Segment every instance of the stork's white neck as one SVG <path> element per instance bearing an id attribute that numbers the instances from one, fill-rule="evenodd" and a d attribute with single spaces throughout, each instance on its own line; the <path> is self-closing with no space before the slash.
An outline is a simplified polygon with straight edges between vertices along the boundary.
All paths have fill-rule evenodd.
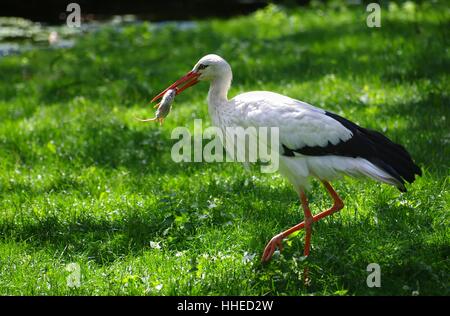
<path id="1" fill-rule="evenodd" d="M 228 92 L 230 88 L 232 79 L 232 75 L 231 71 L 225 73 L 221 76 L 214 78 L 211 82 L 209 91 L 208 96 L 208 102 L 209 106 L 217 107 L 224 104 L 228 102 Z"/>
<path id="2" fill-rule="evenodd" d="M 214 77 L 210 80 L 210 87 L 208 95 L 208 111 L 212 120 L 213 125 L 220 127 L 227 126 L 228 122 L 226 113 L 232 110 L 229 105 L 229 103 L 227 95 L 231 85 L 232 78 L 232 74 L 231 67 L 224 61 L 220 70 L 216 72 Z"/>

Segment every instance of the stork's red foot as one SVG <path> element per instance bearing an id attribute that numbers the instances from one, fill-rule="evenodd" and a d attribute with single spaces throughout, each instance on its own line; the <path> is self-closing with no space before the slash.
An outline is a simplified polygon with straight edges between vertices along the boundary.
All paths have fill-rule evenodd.
<path id="1" fill-rule="evenodd" d="M 282 251 L 283 247 L 282 244 L 282 240 L 294 232 L 304 228 L 306 229 L 304 255 L 305 257 L 309 256 L 311 240 L 311 228 L 313 223 L 316 222 L 322 218 L 332 214 L 342 209 L 344 205 L 341 199 L 331 186 L 327 181 L 322 181 L 325 187 L 333 199 L 334 203 L 331 208 L 318 214 L 313 216 L 309 207 L 307 198 L 303 190 L 299 190 L 299 195 L 304 213 L 305 221 L 302 222 L 279 234 L 273 237 L 266 246 L 261 261 L 266 262 L 270 260 L 274 252 L 278 249 Z M 305 270 L 305 281 L 308 277 L 308 274 Z"/>
<path id="2" fill-rule="evenodd" d="M 268 262 L 271 258 L 274 252 L 278 249 L 281 251 L 283 250 L 282 240 L 284 239 L 283 234 L 278 234 L 272 238 L 266 246 L 264 250 L 263 255 L 261 259 L 262 262 Z"/>

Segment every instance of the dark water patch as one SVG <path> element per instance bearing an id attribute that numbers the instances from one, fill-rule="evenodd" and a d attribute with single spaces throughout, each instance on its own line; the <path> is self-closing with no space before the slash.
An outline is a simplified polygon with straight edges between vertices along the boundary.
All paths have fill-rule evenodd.
<path id="1" fill-rule="evenodd" d="M 268 0 L 218 0 L 214 1 L 198 0 L 183 1 L 175 0 L 156 1 L 138 0 L 133 1 L 113 0 L 100 0 L 96 1 L 82 0 L 75 1 L 80 5 L 82 17 L 84 21 L 109 19 L 113 15 L 133 14 L 142 19 L 153 21 L 180 20 L 186 20 L 211 17 L 221 17 L 225 18 L 237 15 L 250 13 L 267 5 Z M 67 15 L 66 9 L 69 1 L 48 0 L 32 1 L 2 0 L 2 15 L 7 16 L 17 16 L 26 18 L 34 21 L 52 24 L 59 24 L 64 23 Z"/>

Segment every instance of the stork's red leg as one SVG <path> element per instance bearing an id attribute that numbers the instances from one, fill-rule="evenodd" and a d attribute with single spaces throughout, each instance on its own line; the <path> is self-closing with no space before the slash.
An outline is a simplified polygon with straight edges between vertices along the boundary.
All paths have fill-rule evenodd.
<path id="1" fill-rule="evenodd" d="M 314 216 L 312 216 L 305 193 L 302 191 L 299 192 L 300 200 L 304 211 L 305 219 L 304 221 L 277 235 L 272 238 L 267 245 L 264 250 L 262 258 L 263 262 L 269 261 L 273 254 L 278 247 L 282 251 L 282 240 L 294 232 L 304 228 L 306 229 L 305 242 L 304 255 L 308 256 L 310 251 L 311 233 L 311 229 L 312 223 L 317 221 L 340 210 L 344 207 L 343 201 L 332 187 L 327 181 L 321 181 L 329 193 L 333 200 L 333 206 L 329 209 L 318 214 Z"/>

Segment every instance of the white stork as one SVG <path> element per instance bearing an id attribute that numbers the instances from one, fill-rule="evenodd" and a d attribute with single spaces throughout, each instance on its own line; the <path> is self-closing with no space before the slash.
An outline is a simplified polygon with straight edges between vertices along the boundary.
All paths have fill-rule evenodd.
<path id="1" fill-rule="evenodd" d="M 213 124 L 223 130 L 227 127 L 279 127 L 279 172 L 288 179 L 298 194 L 304 214 L 304 221 L 273 237 L 265 247 L 262 257 L 263 262 L 269 261 L 277 247 L 282 251 L 282 240 L 295 231 L 305 228 L 305 236 L 304 257 L 310 254 L 311 226 L 315 222 L 342 209 L 344 205 L 343 201 L 328 182 L 344 175 L 356 177 L 365 176 L 395 186 L 402 192 L 406 191 L 405 181 L 411 183 L 415 180 L 415 175 L 421 175 L 421 171 L 404 147 L 393 142 L 379 132 L 363 128 L 340 116 L 305 103 L 273 92 L 257 91 L 240 94 L 229 100 L 227 96 L 232 80 L 232 71 L 230 65 L 218 55 L 210 54 L 200 59 L 192 70 L 154 98 L 152 102 L 162 97 L 167 90 L 177 88 L 177 94 L 200 81 L 211 81 L 208 96 L 208 108 Z M 308 180 L 312 176 L 321 181 L 333 200 L 333 207 L 314 216 L 311 212 L 305 192 L 309 187 Z"/>

